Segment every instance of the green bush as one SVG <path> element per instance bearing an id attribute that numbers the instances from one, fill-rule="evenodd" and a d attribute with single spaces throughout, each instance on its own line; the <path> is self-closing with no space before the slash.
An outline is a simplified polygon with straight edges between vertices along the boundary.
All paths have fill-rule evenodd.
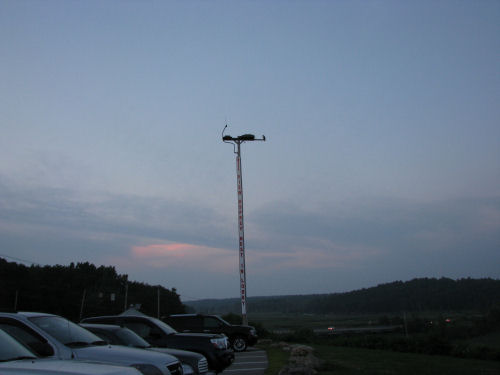
<path id="1" fill-rule="evenodd" d="M 272 335 L 273 339 L 277 341 L 293 342 L 298 343 L 312 343 L 317 341 L 317 337 L 313 331 L 313 330 L 306 328 L 302 328 L 296 330 L 287 332 L 283 334 L 276 334 Z"/>

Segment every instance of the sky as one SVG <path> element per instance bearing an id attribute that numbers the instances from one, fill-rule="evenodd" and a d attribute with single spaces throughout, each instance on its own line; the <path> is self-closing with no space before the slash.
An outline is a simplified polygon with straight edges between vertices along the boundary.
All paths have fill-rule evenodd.
<path id="1" fill-rule="evenodd" d="M 113 267 L 131 280 L 177 289 L 182 300 L 239 297 L 236 162 L 232 146 L 220 141 L 223 128 L 232 136 L 250 133 L 267 140 L 242 144 L 247 293 L 254 296 L 345 292 L 389 282 L 423 277 L 500 278 L 500 1 L 383 1 L 279 1 L 2 0 L 0 8 L 0 257 L 25 264 L 51 265 L 84 262 Z"/>

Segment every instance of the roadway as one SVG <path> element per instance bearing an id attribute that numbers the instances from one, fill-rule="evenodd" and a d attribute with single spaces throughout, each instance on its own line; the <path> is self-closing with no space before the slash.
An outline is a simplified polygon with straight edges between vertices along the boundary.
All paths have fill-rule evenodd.
<path id="1" fill-rule="evenodd" d="M 266 351 L 254 348 L 249 348 L 244 352 L 235 352 L 235 359 L 232 365 L 225 369 L 222 373 L 224 375 L 263 375 L 268 365 Z"/>

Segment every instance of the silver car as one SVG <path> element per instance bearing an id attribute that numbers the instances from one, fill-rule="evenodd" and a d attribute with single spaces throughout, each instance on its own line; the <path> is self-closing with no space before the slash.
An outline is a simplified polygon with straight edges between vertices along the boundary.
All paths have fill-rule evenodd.
<path id="1" fill-rule="evenodd" d="M 18 312 L 20 313 L 0 313 L 0 327 L 19 341 L 32 349 L 40 356 L 62 359 L 73 360 L 93 361 L 110 364 L 131 366 L 137 369 L 144 375 L 183 375 L 182 366 L 177 358 L 167 354 L 145 351 L 140 349 L 109 345 L 94 334 L 60 316 L 42 313 Z"/>
<path id="2" fill-rule="evenodd" d="M 139 375 L 140 373 L 134 368 L 128 367 L 82 362 L 69 360 L 47 359 L 41 359 L 12 337 L 0 329 L 0 374 L 5 375 L 23 374 L 38 375 L 90 375 Z"/>

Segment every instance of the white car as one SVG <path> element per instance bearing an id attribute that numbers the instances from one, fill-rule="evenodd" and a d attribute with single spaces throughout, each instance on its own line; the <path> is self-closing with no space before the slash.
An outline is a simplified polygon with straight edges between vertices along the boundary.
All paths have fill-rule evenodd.
<path id="1" fill-rule="evenodd" d="M 33 353 L 5 332 L 0 329 L 0 374 L 5 375 L 90 375 L 139 375 L 138 370 L 130 367 L 116 366 L 67 360 L 49 359 L 40 359 Z"/>
<path id="2" fill-rule="evenodd" d="M 19 313 L 0 313 L 0 328 L 31 349 L 40 356 L 45 357 L 69 360 L 89 361 L 110 364 L 135 367 L 144 375 L 183 375 L 183 367 L 177 358 L 167 354 L 152 352 L 134 348 L 109 345 L 91 332 L 64 318 L 56 315 L 41 313 L 17 312 Z"/>

